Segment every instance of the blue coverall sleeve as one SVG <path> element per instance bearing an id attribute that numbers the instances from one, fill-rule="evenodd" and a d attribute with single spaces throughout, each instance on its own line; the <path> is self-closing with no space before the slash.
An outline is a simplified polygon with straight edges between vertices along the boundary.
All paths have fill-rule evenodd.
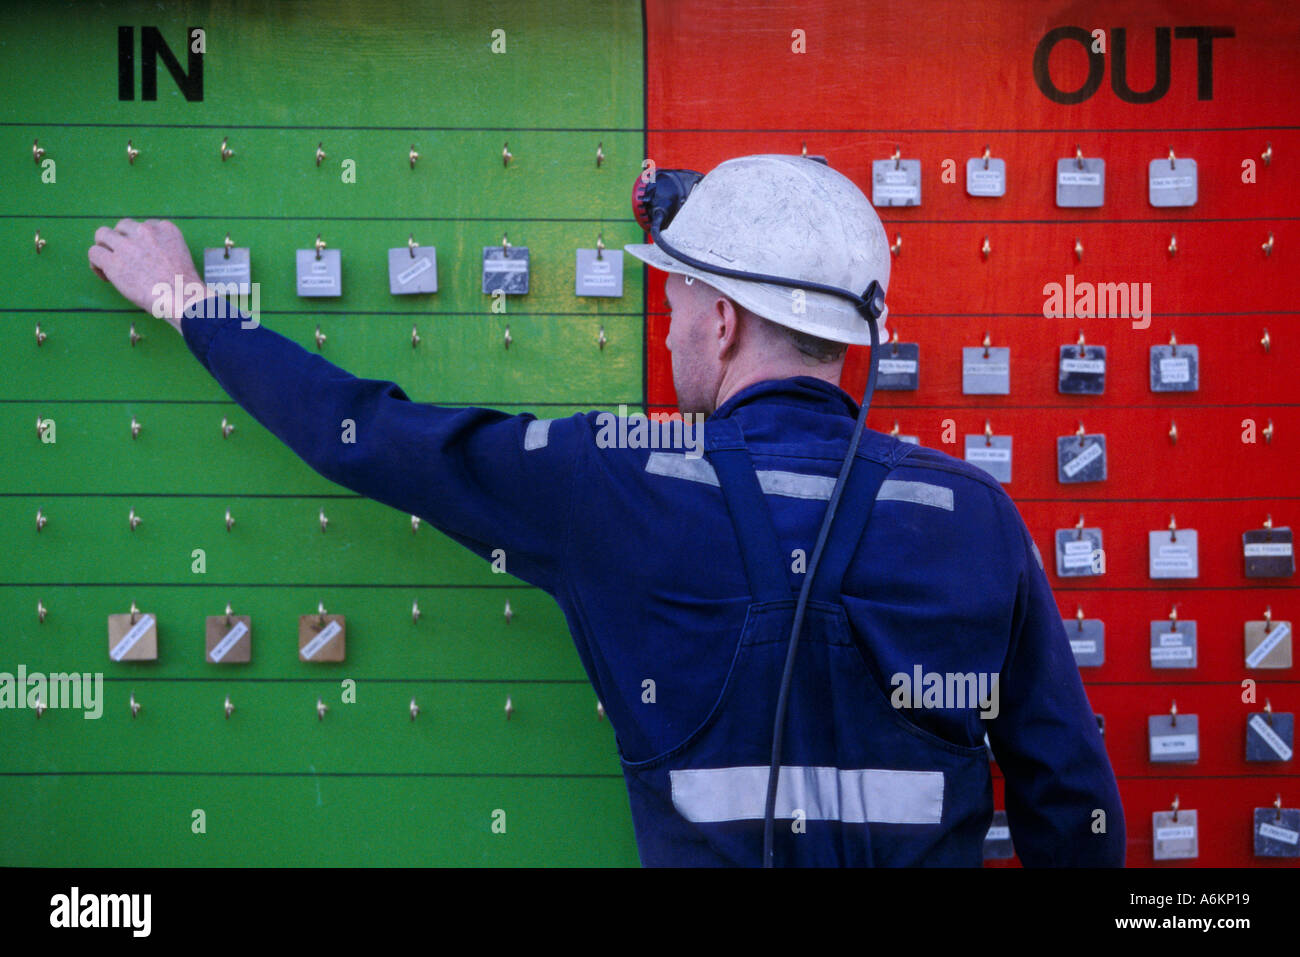
<path id="1" fill-rule="evenodd" d="M 1125 823 L 1116 781 L 1040 558 L 1020 516 L 1008 499 L 1008 524 L 1018 532 L 1019 543 L 1012 546 L 1021 566 L 1010 647 L 999 684 L 1000 712 L 987 728 L 991 747 L 1005 779 L 1005 802 L 1015 852 L 1025 866 L 1121 867 L 1125 863 Z"/>
<path id="2" fill-rule="evenodd" d="M 413 402 L 395 382 L 358 378 L 263 325 L 243 328 L 245 317 L 222 305 L 219 318 L 215 299 L 186 310 L 181 329 L 191 351 L 233 400 L 323 477 L 362 495 L 421 518 L 486 559 L 498 548 L 505 550 L 507 572 L 553 593 L 561 577 L 577 445 L 584 420 L 580 416 L 553 422 L 543 448 L 529 438 L 528 427 L 536 417 L 476 408 L 449 408 Z"/>

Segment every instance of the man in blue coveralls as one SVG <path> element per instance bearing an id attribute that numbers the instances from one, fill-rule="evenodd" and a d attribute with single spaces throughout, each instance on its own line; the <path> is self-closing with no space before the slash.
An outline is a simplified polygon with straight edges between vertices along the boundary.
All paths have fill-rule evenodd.
<path id="1" fill-rule="evenodd" d="M 796 596 L 860 409 L 838 385 L 846 344 L 868 342 L 866 322 L 848 302 L 831 295 L 721 276 L 680 262 L 652 244 L 628 246 L 630 253 L 667 272 L 673 376 L 682 412 L 706 414 L 702 449 L 620 448 L 598 440 L 608 412 L 554 419 L 415 403 L 393 381 L 360 379 L 223 304 L 203 286 L 180 231 L 168 221 L 125 221 L 96 231 L 90 265 L 138 306 L 152 311 L 157 287 L 192 281 L 197 291 L 167 314 L 199 361 L 233 399 L 322 476 L 428 522 L 484 558 L 504 547 L 516 575 L 552 594 L 565 613 L 581 661 L 614 727 L 643 865 L 760 864 L 773 720 Z M 1038 553 L 1012 501 L 990 475 L 951 456 L 866 430 L 813 584 L 791 686 L 775 808 L 775 861 L 789 865 L 979 865 L 994 806 L 986 735 L 1005 779 L 1006 809 L 1015 849 L 1029 866 L 1121 866 L 1126 831 L 1116 783 Z M 661 236 L 695 261 L 855 290 L 887 286 L 891 255 L 872 205 L 846 176 L 806 158 L 769 155 L 729 160 L 700 180 Z M 339 439 L 343 419 L 356 422 L 354 443 Z"/>

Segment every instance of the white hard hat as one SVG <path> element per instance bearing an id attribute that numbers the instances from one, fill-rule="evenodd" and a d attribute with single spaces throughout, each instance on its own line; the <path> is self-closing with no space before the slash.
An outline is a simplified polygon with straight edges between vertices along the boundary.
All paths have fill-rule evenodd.
<path id="1" fill-rule="evenodd" d="M 886 292 L 892 260 L 885 231 L 870 201 L 849 178 L 818 161 L 791 155 L 766 154 L 736 158 L 722 163 L 698 181 L 662 236 L 668 243 L 691 258 L 739 270 L 835 286 L 861 296 L 875 279 Z M 867 322 L 851 301 L 840 296 L 713 274 L 678 261 L 653 244 L 631 244 L 624 247 L 630 254 L 658 269 L 700 279 L 754 313 L 780 325 L 832 342 L 870 344 Z M 880 341 L 887 341 L 884 311 L 877 321 Z"/>

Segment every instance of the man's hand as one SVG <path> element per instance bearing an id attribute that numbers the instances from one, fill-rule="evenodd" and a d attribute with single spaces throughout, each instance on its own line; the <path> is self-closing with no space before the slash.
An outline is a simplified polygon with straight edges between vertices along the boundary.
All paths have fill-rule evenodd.
<path id="1" fill-rule="evenodd" d="M 184 308 L 193 302 L 206 298 L 208 292 L 197 272 L 192 256 L 178 227 L 169 221 L 152 219 L 139 223 L 131 219 L 122 219 L 114 228 L 101 227 L 95 231 L 95 244 L 88 249 L 88 257 L 92 270 L 102 278 L 111 282 L 126 299 L 153 315 L 165 318 L 179 331 Z M 168 290 L 164 295 L 154 291 L 161 286 Z M 181 295 L 177 296 L 178 281 Z"/>

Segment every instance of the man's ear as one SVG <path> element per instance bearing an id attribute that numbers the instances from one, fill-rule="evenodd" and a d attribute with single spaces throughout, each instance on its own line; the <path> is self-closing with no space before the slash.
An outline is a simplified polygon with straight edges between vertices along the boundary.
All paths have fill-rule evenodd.
<path id="1" fill-rule="evenodd" d="M 728 298 L 719 294 L 712 302 L 711 317 L 717 324 L 719 357 L 724 358 L 733 353 L 737 347 L 740 330 L 741 315 L 734 303 Z"/>

